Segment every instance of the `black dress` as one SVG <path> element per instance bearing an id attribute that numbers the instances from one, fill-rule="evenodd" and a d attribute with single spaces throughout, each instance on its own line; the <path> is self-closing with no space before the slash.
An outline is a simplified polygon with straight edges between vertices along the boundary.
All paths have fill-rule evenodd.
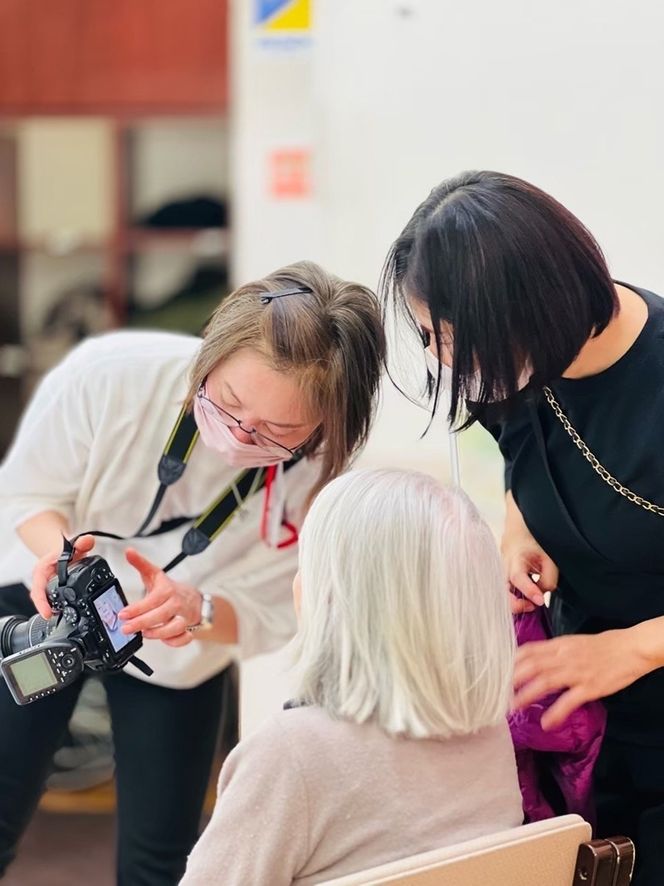
<path id="1" fill-rule="evenodd" d="M 506 482 L 531 533 L 560 569 L 559 587 L 552 597 L 553 626 L 558 633 L 593 633 L 626 627 L 664 615 L 664 517 L 647 511 L 623 497 L 602 479 L 577 447 L 542 394 L 534 397 L 526 391 L 503 418 L 492 418 L 490 408 L 481 421 L 498 441 L 506 463 Z M 585 379 L 560 379 L 550 386 L 565 415 L 602 465 L 623 485 L 653 503 L 664 506 L 664 299 L 632 286 L 648 306 L 648 321 L 629 351 L 607 370 Z M 660 668 L 605 701 L 608 712 L 607 739 L 596 773 L 601 836 L 618 830 L 636 839 L 641 861 L 638 884 L 664 884 L 664 853 L 664 824 L 664 668 Z"/>

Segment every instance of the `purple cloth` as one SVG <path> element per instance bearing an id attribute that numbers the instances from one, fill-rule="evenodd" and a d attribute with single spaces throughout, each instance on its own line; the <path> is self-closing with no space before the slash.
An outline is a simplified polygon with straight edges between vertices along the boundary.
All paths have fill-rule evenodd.
<path id="1" fill-rule="evenodd" d="M 585 704 L 572 713 L 562 725 L 551 731 L 544 731 L 540 724 L 542 715 L 562 693 L 558 692 L 544 698 L 522 710 L 509 713 L 509 723 L 514 745 L 525 816 L 528 822 L 549 818 L 562 812 L 577 813 L 594 825 L 595 818 L 592 791 L 592 774 L 605 731 L 606 712 L 602 703 L 598 701 Z M 515 627 L 518 645 L 551 638 L 546 609 L 539 607 L 535 611 L 515 616 Z M 554 810 L 543 790 L 543 772 L 556 781 L 566 806 L 564 810 Z"/>

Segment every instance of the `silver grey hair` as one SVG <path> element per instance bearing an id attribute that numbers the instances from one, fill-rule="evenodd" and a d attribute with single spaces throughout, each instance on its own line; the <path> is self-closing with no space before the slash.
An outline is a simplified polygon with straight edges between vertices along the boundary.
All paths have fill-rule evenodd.
<path id="1" fill-rule="evenodd" d="M 300 547 L 301 601 L 300 626 L 294 642 L 299 700 L 323 707 L 331 716 L 361 722 L 373 720 L 389 733 L 418 737 L 445 737 L 468 734 L 504 720 L 510 703 L 515 642 L 505 580 L 498 550 L 491 532 L 465 493 L 440 486 L 432 477 L 420 473 L 394 470 L 355 470 L 333 480 L 316 498 L 304 523 Z"/>

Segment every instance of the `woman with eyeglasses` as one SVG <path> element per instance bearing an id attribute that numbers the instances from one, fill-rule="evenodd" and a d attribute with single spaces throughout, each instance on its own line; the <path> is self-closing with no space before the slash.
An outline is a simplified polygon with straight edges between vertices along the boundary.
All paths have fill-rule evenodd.
<path id="1" fill-rule="evenodd" d="M 607 731 L 594 776 L 599 835 L 626 834 L 636 840 L 637 886 L 657 886 L 664 882 L 664 476 L 661 466 L 664 414 L 664 302 L 658 295 L 635 285 L 612 280 L 600 247 L 582 223 L 555 199 L 529 183 L 509 175 L 486 171 L 463 173 L 438 185 L 418 208 L 392 247 L 384 273 L 384 292 L 423 342 L 434 395 L 445 387 L 451 394 L 450 419 L 462 427 L 478 419 L 496 437 L 505 460 L 506 512 L 503 551 L 508 579 L 520 595 L 511 597 L 516 612 L 544 605 L 543 591 L 551 591 L 551 614 L 556 638 L 524 645 L 517 654 L 515 706 L 520 709 L 557 691 L 559 697 L 542 717 L 543 728 L 556 727 L 585 702 L 602 698 L 608 711 Z"/>
<path id="2" fill-rule="evenodd" d="M 118 883 L 134 885 L 177 884 L 197 833 L 216 742 L 226 670 L 231 660 L 277 649 L 292 636 L 295 627 L 290 588 L 296 570 L 298 529 L 311 499 L 324 484 L 344 470 L 366 439 L 371 424 L 384 353 L 382 325 L 375 297 L 364 287 L 335 278 L 314 264 L 301 262 L 243 286 L 223 300 L 200 338 L 160 332 L 116 332 L 86 341 L 45 377 L 27 410 L 12 448 L 0 470 L 0 517 L 6 528 L 0 575 L 0 614 L 52 615 L 44 590 L 66 537 L 97 530 L 117 538 L 79 537 L 75 544 L 77 559 L 93 550 L 107 559 L 130 602 L 119 614 L 125 636 L 143 632 L 141 656 L 155 673 L 149 679 L 131 666 L 104 679 L 113 726 L 118 790 Z M 0 680 L 0 876 L 14 856 L 17 842 L 35 807 L 79 693 L 82 681 L 26 707 L 17 706 Z"/>

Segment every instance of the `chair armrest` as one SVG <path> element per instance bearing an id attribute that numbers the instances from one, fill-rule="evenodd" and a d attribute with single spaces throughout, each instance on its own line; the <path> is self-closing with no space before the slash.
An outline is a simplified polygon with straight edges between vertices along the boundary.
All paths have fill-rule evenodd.
<path id="1" fill-rule="evenodd" d="M 633 874 L 635 858 L 635 850 L 634 843 L 627 837 L 618 836 L 605 839 L 598 839 L 582 843 L 579 847 L 577 856 L 573 886 L 629 886 Z"/>

